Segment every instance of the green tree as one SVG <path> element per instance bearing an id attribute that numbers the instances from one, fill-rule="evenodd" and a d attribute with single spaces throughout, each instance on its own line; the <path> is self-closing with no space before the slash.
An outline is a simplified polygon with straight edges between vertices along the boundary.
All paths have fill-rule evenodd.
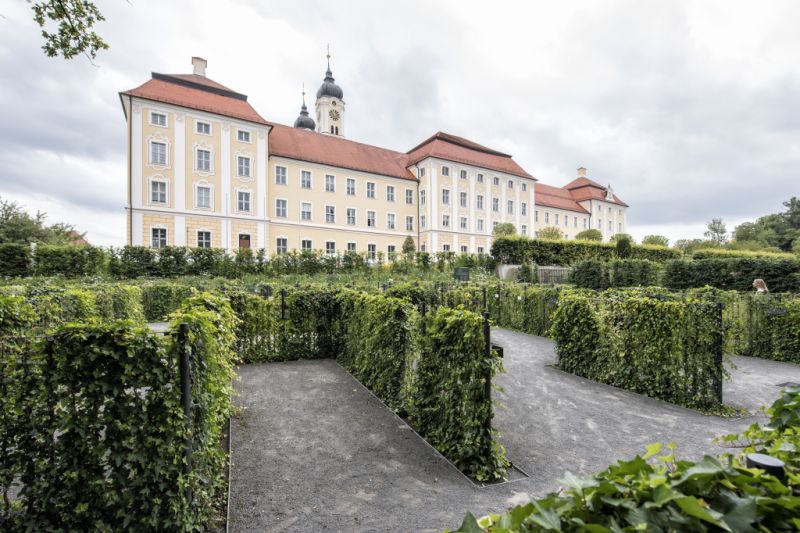
<path id="1" fill-rule="evenodd" d="M 618 234 L 614 234 L 610 239 L 610 242 L 615 243 L 619 240 L 624 238 L 630 240 L 631 242 L 635 241 L 631 235 L 623 233 L 616 233 Z"/>
<path id="2" fill-rule="evenodd" d="M 402 250 L 403 254 L 408 255 L 415 253 L 416 247 L 414 240 L 411 236 L 407 236 L 404 241 L 402 246 Z"/>
<path id="3" fill-rule="evenodd" d="M 623 234 L 619 234 L 614 236 L 617 237 L 616 242 L 616 255 L 620 258 L 631 258 L 633 251 L 632 239 L 628 236 Z"/>
<path id="4" fill-rule="evenodd" d="M 85 54 L 90 61 L 95 58 L 98 51 L 108 49 L 108 45 L 93 29 L 95 23 L 106 20 L 92 1 L 88 0 L 44 0 L 33 2 L 31 6 L 34 14 L 34 21 L 42 28 L 42 36 L 45 42 L 42 48 L 47 56 L 54 57 L 61 55 L 66 59 L 70 59 L 79 54 Z M 48 31 L 46 26 L 56 25 L 53 31 Z"/>
<path id="5" fill-rule="evenodd" d="M 563 232 L 559 227 L 545 227 L 538 231 L 538 238 L 548 240 L 559 240 L 563 239 Z"/>
<path id="6" fill-rule="evenodd" d="M 602 234 L 599 230 L 595 229 L 589 229 L 579 232 L 575 237 L 576 240 L 597 241 L 602 241 Z"/>
<path id="7" fill-rule="evenodd" d="M 705 237 L 718 245 L 722 245 L 728 241 L 728 238 L 726 226 L 722 219 L 714 218 L 707 225 L 707 231 L 703 233 Z"/>
<path id="8" fill-rule="evenodd" d="M 507 236 L 511 236 L 516 234 L 516 230 L 515 226 L 511 223 L 499 223 L 493 230 L 493 236 L 496 237 Z"/>
<path id="9" fill-rule="evenodd" d="M 659 246 L 668 247 L 669 243 L 669 239 L 667 237 L 659 235 L 648 235 L 643 238 L 642 243 L 644 245 L 655 245 Z"/>
<path id="10" fill-rule="evenodd" d="M 82 236 L 75 232 L 73 226 L 61 223 L 57 223 L 49 226 L 45 224 L 46 214 L 38 211 L 34 217 L 29 214 L 16 202 L 5 201 L 0 198 L 0 244 L 7 243 L 25 244 L 29 243 L 52 244 L 72 244 Z"/>

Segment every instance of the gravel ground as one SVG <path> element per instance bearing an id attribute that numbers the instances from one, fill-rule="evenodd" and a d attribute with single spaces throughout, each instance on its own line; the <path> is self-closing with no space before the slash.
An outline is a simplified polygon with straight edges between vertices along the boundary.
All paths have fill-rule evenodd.
<path id="1" fill-rule="evenodd" d="M 498 397 L 506 406 L 497 410 L 495 422 L 511 461 L 531 477 L 483 488 L 476 487 L 367 390 L 331 359 L 241 366 L 237 403 L 244 409 L 232 424 L 231 531 L 429 532 L 457 527 L 467 510 L 481 516 L 557 489 L 565 470 L 587 475 L 617 460 L 641 453 L 647 443 L 675 440 L 681 457 L 695 458 L 720 451 L 711 441 L 715 435 L 740 431 L 760 417 L 756 414 L 738 419 L 725 419 L 703 414 L 576 377 L 549 367 L 555 360 L 553 341 L 504 329 L 492 332 L 493 340 L 504 347 L 506 372 L 496 380 L 505 389 Z M 731 382 L 725 383 L 725 403 L 753 410 L 778 398 L 780 382 L 800 382 L 800 366 L 735 356 Z"/>

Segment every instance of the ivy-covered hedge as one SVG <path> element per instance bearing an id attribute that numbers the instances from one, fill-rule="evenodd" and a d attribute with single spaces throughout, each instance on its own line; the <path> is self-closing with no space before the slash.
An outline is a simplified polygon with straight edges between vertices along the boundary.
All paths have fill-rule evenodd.
<path id="1" fill-rule="evenodd" d="M 45 276 L 61 275 L 70 277 L 96 275 L 104 272 L 107 259 L 105 252 L 102 248 L 87 246 L 53 245 L 38 245 L 34 251 L 35 263 L 35 274 Z"/>
<path id="2" fill-rule="evenodd" d="M 4 407 L 0 432 L 3 455 L 2 491 L 6 494 L 12 479 L 17 478 L 23 489 L 16 500 L 0 502 L 2 529 L 28 531 L 111 531 L 121 529 L 137 531 L 186 531 L 204 529 L 216 511 L 219 490 L 224 482 L 224 454 L 218 445 L 223 425 L 230 411 L 233 327 L 235 319 L 226 301 L 206 295 L 187 302 L 173 318 L 173 329 L 180 323 L 188 324 L 188 337 L 183 338 L 174 330 L 166 341 L 128 321 L 73 323 L 61 327 L 58 331 L 17 351 L 3 351 L 0 357 L 5 378 L 2 383 Z M 191 351 L 193 410 L 190 420 L 184 417 L 180 398 L 179 353 L 184 346 Z M 193 472 L 186 471 L 188 441 Z"/>
<path id="3" fill-rule="evenodd" d="M 553 531 L 617 532 L 628 531 L 681 531 L 716 532 L 795 531 L 799 529 L 798 499 L 800 485 L 800 386 L 784 389 L 781 397 L 767 411 L 770 418 L 766 425 L 754 424 L 740 435 L 729 435 L 721 439 L 726 443 L 743 447 L 736 454 L 724 453 L 714 457 L 708 455 L 698 462 L 678 459 L 673 444 L 665 454 L 660 443 L 647 446 L 647 453 L 630 460 L 623 460 L 588 478 L 579 478 L 568 471 L 560 482 L 564 488 L 543 498 L 512 508 L 501 514 L 492 514 L 477 520 L 469 513 L 456 533 L 534 533 Z M 778 477 L 748 466 L 746 456 L 752 453 L 767 454 L 785 462 L 785 475 Z"/>
<path id="4" fill-rule="evenodd" d="M 149 322 L 165 320 L 169 314 L 178 309 L 186 297 L 192 293 L 192 287 L 183 284 L 168 282 L 150 282 L 141 286 L 143 312 L 146 319 Z"/>
<path id="5" fill-rule="evenodd" d="M 684 289 L 696 287 L 710 286 L 725 290 L 752 291 L 752 283 L 754 279 L 764 279 L 771 292 L 800 292 L 800 260 L 792 259 L 730 258 L 720 258 L 716 259 L 701 259 L 689 261 L 683 260 L 671 261 L 666 264 L 663 279 L 664 286 L 673 289 Z"/>
<path id="6" fill-rule="evenodd" d="M 466 474 L 481 482 L 502 479 L 508 465 L 502 448 L 496 441 L 491 426 L 493 412 L 491 392 L 486 388 L 493 374 L 501 370 L 499 359 L 494 353 L 487 358 L 482 317 L 463 308 L 455 310 L 437 305 L 423 317 L 411 302 L 387 295 L 353 290 L 316 287 L 287 287 L 284 297 L 278 287 L 263 296 L 239 291 L 229 293 L 231 304 L 240 321 L 237 327 L 238 348 L 245 362 L 253 362 L 321 358 L 333 358 L 391 408 L 406 418 L 419 433 Z M 428 297 L 441 294 L 430 287 L 418 289 Z"/>
<path id="7" fill-rule="evenodd" d="M 32 259 L 30 246 L 23 244 L 5 243 L 0 245 L 0 276 L 15 277 L 27 276 L 31 274 L 32 268 Z"/>
<path id="8" fill-rule="evenodd" d="M 596 260 L 587 260 L 577 263 L 573 268 L 571 280 L 578 288 L 601 289 L 616 287 L 652 286 L 659 284 L 661 269 L 661 264 L 648 260 L 625 259 L 608 262 L 603 262 Z"/>
<path id="9" fill-rule="evenodd" d="M 748 311 L 744 319 L 744 325 L 747 333 L 745 337 L 745 350 L 737 353 L 763 358 L 794 363 L 800 363 L 800 297 L 789 295 L 770 295 L 756 294 L 749 296 L 746 300 Z"/>
<path id="10" fill-rule="evenodd" d="M 655 295 L 649 296 L 637 291 L 618 291 L 597 296 L 591 293 L 569 291 L 563 294 L 553 318 L 552 334 L 556 344 L 557 364 L 562 370 L 594 380 L 688 407 L 707 409 L 721 405 L 722 395 L 724 332 L 720 305 Z"/>
<path id="11" fill-rule="evenodd" d="M 760 251 L 738 250 L 733 250 L 721 248 L 718 249 L 712 248 L 710 249 L 703 249 L 697 250 L 692 253 L 692 258 L 697 259 L 735 258 L 752 258 L 775 259 L 795 259 L 796 255 L 789 253 Z"/>
<path id="12" fill-rule="evenodd" d="M 552 241 L 531 239 L 523 236 L 499 237 L 492 242 L 491 254 L 497 263 L 510 264 L 520 264 L 533 262 L 539 265 L 556 265 L 569 266 L 586 259 L 595 259 L 603 261 L 609 261 L 617 258 L 615 244 L 586 241 Z M 673 259 L 678 259 L 681 255 L 679 251 L 663 247 L 648 245 L 632 246 L 632 259 L 645 259 L 657 262 L 663 262 Z"/>

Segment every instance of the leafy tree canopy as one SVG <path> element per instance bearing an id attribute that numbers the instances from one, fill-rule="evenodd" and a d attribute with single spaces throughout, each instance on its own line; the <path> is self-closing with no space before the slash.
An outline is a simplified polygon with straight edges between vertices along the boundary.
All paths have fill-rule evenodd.
<path id="1" fill-rule="evenodd" d="M 542 239 L 551 240 L 558 240 L 563 239 L 563 232 L 559 227 L 545 227 L 538 231 L 538 238 Z"/>
<path id="2" fill-rule="evenodd" d="M 514 235 L 516 234 L 516 230 L 515 226 L 511 223 L 500 223 L 494 228 L 493 232 L 493 236 L 497 237 Z"/>
<path id="3" fill-rule="evenodd" d="M 750 249 L 777 249 L 787 252 L 800 252 L 800 198 L 793 197 L 782 204 L 787 211 L 765 215 L 752 222 L 745 222 L 736 227 L 733 233 L 733 241 L 737 246 L 746 246 Z"/>
<path id="4" fill-rule="evenodd" d="M 402 247 L 402 252 L 405 254 L 413 254 L 416 250 L 416 246 L 414 240 L 411 236 L 407 236 L 404 241 Z"/>
<path id="5" fill-rule="evenodd" d="M 84 54 L 91 60 L 95 58 L 98 51 L 108 49 L 108 45 L 93 29 L 95 23 L 106 20 L 92 1 L 88 0 L 44 0 L 33 2 L 31 6 L 34 13 L 34 21 L 42 28 L 42 36 L 45 42 L 42 48 L 48 57 L 54 57 L 61 56 L 66 59 L 70 59 L 79 54 Z"/>
<path id="6" fill-rule="evenodd" d="M 579 232 L 575 237 L 576 240 L 597 241 L 602 241 L 602 235 L 600 231 L 596 229 L 589 229 Z"/>
<path id="7" fill-rule="evenodd" d="M 626 239 L 632 242 L 634 241 L 633 237 L 631 235 L 624 233 L 616 233 L 618 234 L 614 234 L 610 239 L 610 242 L 615 243 L 617 242 L 621 239 Z"/>
<path id="8" fill-rule="evenodd" d="M 669 240 L 667 237 L 660 235 L 648 235 L 643 238 L 642 243 L 644 245 L 655 245 L 667 247 L 669 244 Z"/>
<path id="9" fill-rule="evenodd" d="M 707 225 L 707 231 L 703 233 L 705 237 L 718 245 L 722 245 L 728 241 L 728 236 L 726 226 L 722 219 L 714 218 Z"/>
<path id="10" fill-rule="evenodd" d="M 29 214 L 16 202 L 0 199 L 0 244 L 10 243 L 23 244 L 31 243 L 48 244 L 73 244 L 83 236 L 77 233 L 71 225 L 60 223 L 46 225 L 46 214 L 38 211 L 34 217 Z"/>

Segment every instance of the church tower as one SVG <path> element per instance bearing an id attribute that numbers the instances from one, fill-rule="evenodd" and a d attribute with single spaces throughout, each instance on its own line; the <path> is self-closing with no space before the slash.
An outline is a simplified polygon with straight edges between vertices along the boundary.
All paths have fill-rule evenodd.
<path id="1" fill-rule="evenodd" d="M 300 113 L 294 123 L 294 128 L 306 129 L 311 131 L 315 130 L 316 126 L 315 122 L 309 115 L 305 101 L 305 91 L 303 85 L 302 98 L 302 104 Z"/>
<path id="2" fill-rule="evenodd" d="M 328 65 L 324 80 L 317 92 L 316 106 L 316 121 L 317 131 L 324 134 L 334 135 L 344 137 L 344 124 L 345 104 L 343 100 L 343 91 L 335 82 L 330 67 L 330 54 L 328 49 L 327 59 Z"/>

